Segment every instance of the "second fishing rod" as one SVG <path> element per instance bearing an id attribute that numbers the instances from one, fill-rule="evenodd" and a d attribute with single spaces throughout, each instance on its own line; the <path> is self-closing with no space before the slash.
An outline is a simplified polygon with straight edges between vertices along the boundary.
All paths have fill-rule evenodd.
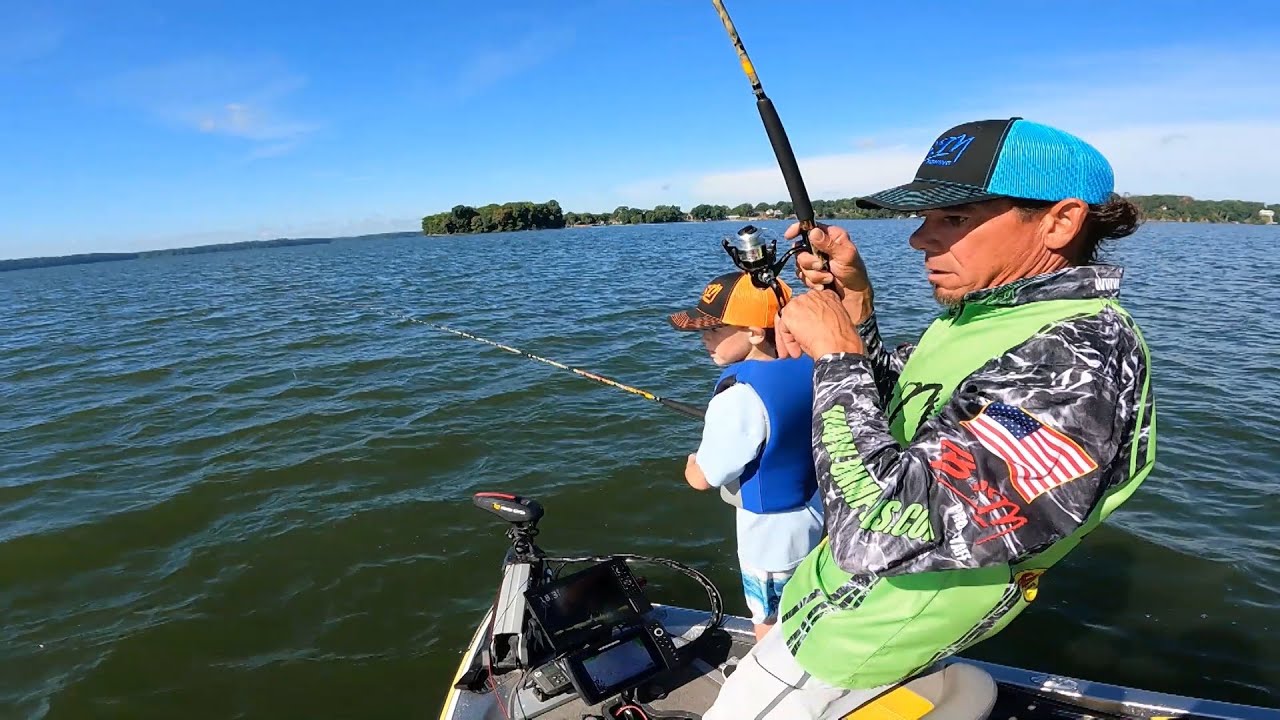
<path id="1" fill-rule="evenodd" d="M 410 315 L 365 304 L 350 303 L 354 306 L 376 311 L 404 321 L 422 325 L 463 338 L 485 344 L 503 351 L 573 373 L 587 380 L 618 389 L 657 403 L 673 411 L 690 418 L 701 420 L 704 416 L 704 409 L 695 406 L 666 398 L 656 394 L 581 368 L 575 367 L 496 341 L 445 325 L 420 319 Z"/>

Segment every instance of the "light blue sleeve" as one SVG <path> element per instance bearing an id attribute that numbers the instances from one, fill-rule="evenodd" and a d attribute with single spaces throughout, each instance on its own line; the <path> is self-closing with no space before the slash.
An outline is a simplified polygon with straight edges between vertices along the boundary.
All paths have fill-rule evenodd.
<path id="1" fill-rule="evenodd" d="M 701 443 L 696 454 L 696 461 L 711 486 L 717 488 L 740 477 L 744 468 L 755 459 L 768 436 L 768 415 L 761 399 L 749 385 L 736 384 L 713 397 L 707 407 Z"/>

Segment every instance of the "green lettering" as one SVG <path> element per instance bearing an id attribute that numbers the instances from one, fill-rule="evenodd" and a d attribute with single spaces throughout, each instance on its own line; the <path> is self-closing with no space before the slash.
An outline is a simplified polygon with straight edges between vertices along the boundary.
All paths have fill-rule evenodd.
<path id="1" fill-rule="evenodd" d="M 861 529 L 868 530 L 870 526 L 876 519 L 881 503 L 875 503 L 871 509 L 861 516 L 862 521 L 860 525 Z M 853 507 L 859 507 L 859 504 L 853 504 Z M 867 505 L 872 503 L 863 503 Z"/>
<path id="2" fill-rule="evenodd" d="M 861 516 L 860 528 L 870 532 L 891 534 L 896 537 L 901 537 L 905 534 L 912 539 L 932 541 L 934 537 L 933 530 L 926 506 L 915 502 L 905 507 L 901 501 L 892 499 L 879 500 L 880 488 L 871 482 L 844 489 L 845 498 L 853 508 L 866 507 L 871 508 Z"/>
<path id="3" fill-rule="evenodd" d="M 842 423 L 837 425 L 828 424 L 824 424 L 822 434 L 823 442 L 829 444 L 847 439 L 852 435 L 851 430 Z"/>
<path id="4" fill-rule="evenodd" d="M 859 453 L 851 439 L 833 444 L 825 444 L 825 448 L 832 460 L 857 458 Z"/>
<path id="5" fill-rule="evenodd" d="M 922 514 L 912 527 L 908 533 L 908 538 L 930 542 L 934 540 L 933 527 L 929 516 L 927 512 Z"/>
<path id="6" fill-rule="evenodd" d="M 902 503 L 897 500 L 889 500 L 882 503 L 875 514 L 876 518 L 875 522 L 869 529 L 873 532 L 882 533 L 886 531 L 892 523 L 895 516 L 902 508 Z"/>
<path id="7" fill-rule="evenodd" d="M 851 480 L 860 478 L 868 474 L 860 459 L 855 458 L 834 462 L 831 469 L 833 479 L 838 485 L 847 483 Z"/>
<path id="8" fill-rule="evenodd" d="M 850 505 L 853 509 L 869 507 L 874 504 L 881 494 L 881 488 L 868 478 L 868 479 L 857 484 L 852 487 L 846 492 L 846 496 L 852 498 Z"/>
<path id="9" fill-rule="evenodd" d="M 833 452 L 832 446 L 838 444 L 847 444 L 852 442 L 852 434 L 845 420 L 844 406 L 836 406 L 822 413 L 823 430 L 821 440 L 823 445 L 827 447 L 828 452 Z"/>
<path id="10" fill-rule="evenodd" d="M 896 537 L 901 537 L 908 529 L 910 523 L 916 520 L 926 512 L 923 506 L 917 503 L 913 503 L 907 507 L 905 511 L 890 531 L 890 534 Z"/>
<path id="11" fill-rule="evenodd" d="M 856 509 L 874 506 L 881 493 L 881 488 L 868 478 L 868 479 L 845 491 L 845 496 L 848 501 L 851 508 Z M 869 512 L 867 517 L 872 516 Z"/>
<path id="12" fill-rule="evenodd" d="M 844 482 L 837 483 L 836 486 L 842 493 L 848 496 L 855 497 L 861 494 L 869 484 L 874 485 L 874 483 L 869 483 L 869 478 L 851 478 Z"/>

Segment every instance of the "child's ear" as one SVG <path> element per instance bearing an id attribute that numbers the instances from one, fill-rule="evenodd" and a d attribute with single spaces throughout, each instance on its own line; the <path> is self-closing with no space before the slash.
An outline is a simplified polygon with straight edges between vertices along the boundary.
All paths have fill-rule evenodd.
<path id="1" fill-rule="evenodd" d="M 763 343 L 765 339 L 765 329 L 758 327 L 749 327 L 749 342 L 753 345 L 759 345 Z"/>

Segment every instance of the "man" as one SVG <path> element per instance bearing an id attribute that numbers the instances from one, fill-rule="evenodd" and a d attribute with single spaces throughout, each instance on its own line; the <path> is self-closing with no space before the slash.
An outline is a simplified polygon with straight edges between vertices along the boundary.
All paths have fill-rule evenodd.
<path id="1" fill-rule="evenodd" d="M 918 213 L 925 219 L 909 240 L 923 254 L 927 277 L 945 310 L 916 343 L 889 353 L 880 341 L 870 280 L 846 231 L 821 226 L 810 233 L 811 245 L 829 261 L 802 252 L 797 263 L 811 291 L 793 299 L 783 311 L 777 334 L 782 356 L 808 355 L 814 359 L 814 457 L 829 537 L 802 562 L 783 592 L 779 623 L 730 677 L 706 718 L 820 718 L 835 703 L 864 702 L 1003 629 L 1036 597 L 1039 578 L 1134 492 L 1155 463 L 1155 423 L 1149 353 L 1136 325 L 1117 302 L 1121 269 L 1093 263 L 1099 243 L 1131 234 L 1138 226 L 1134 206 L 1113 194 L 1112 168 L 1096 149 L 1061 130 L 1015 118 L 967 123 L 945 132 L 929 150 L 913 182 L 864 198 L 861 205 Z"/>

